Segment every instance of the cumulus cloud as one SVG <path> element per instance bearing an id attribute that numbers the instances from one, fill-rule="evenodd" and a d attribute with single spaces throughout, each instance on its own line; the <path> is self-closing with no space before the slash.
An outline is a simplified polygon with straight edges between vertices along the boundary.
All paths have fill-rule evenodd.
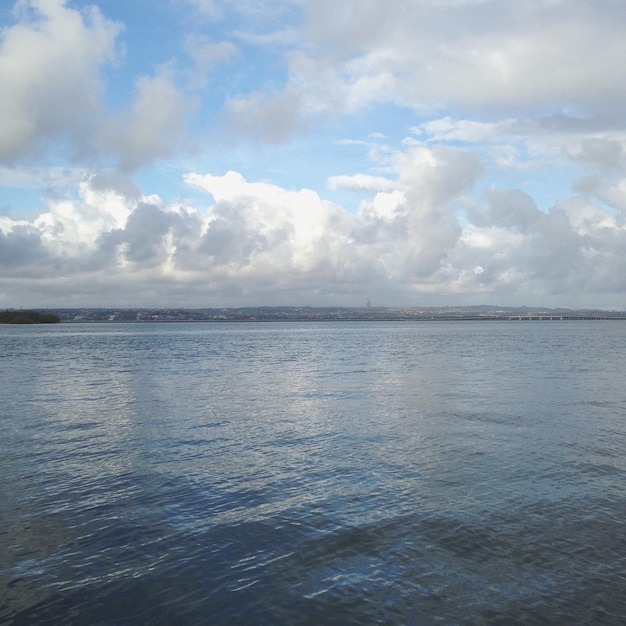
<path id="1" fill-rule="evenodd" d="M 192 8 L 202 24 L 228 23 L 236 15 L 238 31 L 181 33 L 180 57 L 140 70 L 112 106 L 102 68 L 113 81 L 123 27 L 93 8 L 78 11 L 62 0 L 21 0 L 15 4 L 14 21 L 0 33 L 0 116 L 0 181 L 19 188 L 42 188 L 41 206 L 21 216 L 0 215 L 0 299 L 26 305 L 107 305 L 152 304 L 187 306 L 258 304 L 363 304 L 369 298 L 378 304 L 477 303 L 619 306 L 626 280 L 622 267 L 626 252 L 626 69 L 619 61 L 626 51 L 626 10 L 617 2 L 537 0 L 517 4 L 501 0 L 443 0 L 439 2 L 292 0 L 270 3 L 177 0 L 172 6 Z M 215 166 L 190 168 L 184 179 L 194 200 L 164 200 L 130 178 L 149 162 L 182 153 L 188 122 L 199 109 L 213 115 L 222 104 L 235 135 L 275 145 L 352 114 L 356 120 L 334 145 L 370 157 L 366 164 L 335 160 L 325 177 L 328 192 L 357 191 L 358 209 L 348 210 L 296 182 L 254 182 L 248 172 L 215 173 Z M 220 64 L 251 63 L 250 49 L 272 65 L 272 73 L 246 80 L 221 74 L 220 101 L 210 101 L 209 78 Z M 47 153 L 84 158 L 72 167 L 47 168 L 40 157 Z M 405 124 L 392 140 L 375 131 L 388 131 L 390 112 L 402 111 Z M 306 165 L 324 158 L 308 151 Z"/>
<path id="2" fill-rule="evenodd" d="M 52 259 L 45 249 L 39 232 L 29 224 L 16 223 L 10 226 L 10 230 L 6 233 L 0 229 L 0 262 L 5 277 L 10 277 L 16 268 L 20 268 L 18 275 L 33 278 L 32 270 L 36 271 L 36 276 L 40 276 L 39 267 L 43 264 L 44 266 Z"/>
<path id="3" fill-rule="evenodd" d="M 471 151 L 458 148 L 411 146 L 395 156 L 395 177 L 347 180 L 369 195 L 353 214 L 308 189 L 290 190 L 267 182 L 250 182 L 235 170 L 222 175 L 188 173 L 184 181 L 197 192 L 206 194 L 206 203 L 169 204 L 154 196 L 143 196 L 131 182 L 115 173 L 94 175 L 81 181 L 78 198 L 49 200 L 45 211 L 31 220 L 16 220 L 0 215 L 0 258 L 6 277 L 0 287 L 3 298 L 13 297 L 14 281 L 19 281 L 21 295 L 30 292 L 51 305 L 63 304 L 66 284 L 73 279 L 81 288 L 82 299 L 92 292 L 86 277 L 99 286 L 90 304 L 125 306 L 139 298 L 158 298 L 159 304 L 196 306 L 235 305 L 253 301 L 268 303 L 361 304 L 370 297 L 385 304 L 407 304 L 452 299 L 455 303 L 506 298 L 507 302 L 573 305 L 571 292 L 593 293 L 601 302 L 612 303 L 610 293 L 625 287 L 621 268 L 626 250 L 626 215 L 623 211 L 624 182 L 612 187 L 615 209 L 577 193 L 548 211 L 541 211 L 530 196 L 520 190 L 492 186 L 478 199 L 471 199 L 484 166 Z M 36 264 L 45 264 L 46 286 L 42 293 L 41 272 L 33 273 Z"/>
<path id="4" fill-rule="evenodd" d="M 309 122 L 301 113 L 302 99 L 301 92 L 297 88 L 293 87 L 277 93 L 268 93 L 256 92 L 248 96 L 233 98 L 227 103 L 227 110 L 231 129 L 236 136 L 276 143 L 281 143 L 295 133 L 303 132 L 309 128 Z"/>
<path id="5" fill-rule="evenodd" d="M 486 203 L 469 205 L 467 209 L 467 215 L 473 225 L 481 227 L 493 227 L 506 229 L 513 232 L 526 233 L 533 224 L 541 219 L 544 214 L 538 208 L 530 195 L 518 189 L 503 189 L 494 186 L 484 192 Z"/>
<path id="6" fill-rule="evenodd" d="M 249 183 L 238 173 L 230 172 L 222 177 L 192 174 L 186 177 L 187 183 L 212 195 L 216 202 L 209 213 L 207 227 L 202 239 L 201 251 L 219 264 L 239 267 L 246 276 L 250 273 L 268 276 L 284 274 L 304 274 L 324 270 L 331 261 L 341 256 L 341 243 L 345 237 L 340 228 L 344 220 L 350 219 L 339 208 L 323 200 L 312 190 L 289 191 L 267 183 Z"/>
<path id="7" fill-rule="evenodd" d="M 195 110 L 197 104 L 194 100 L 182 95 L 176 85 L 174 72 L 170 66 L 161 67 L 154 76 L 143 76 L 136 80 L 134 97 L 131 108 L 102 127 L 100 140 L 103 147 L 109 152 L 120 155 L 120 166 L 123 171 L 132 171 L 159 158 L 174 155 L 184 144 L 187 138 L 185 121 L 188 115 Z"/>
<path id="8" fill-rule="evenodd" d="M 357 96 L 363 103 L 380 95 L 376 90 L 361 91 L 361 81 L 386 76 L 385 85 L 391 90 L 386 97 L 414 107 L 437 107 L 441 104 L 518 111 L 521 107 L 574 106 L 623 118 L 621 107 L 626 96 L 624 68 L 615 66 L 614 60 L 626 53 L 626 44 L 622 36 L 626 13 L 620 3 L 554 2 L 532 0 L 521 5 L 497 0 L 480 0 L 469 2 L 403 3 L 384 0 L 346 1 L 338 8 L 329 0 L 315 0 L 307 3 L 309 50 L 307 56 L 310 62 L 325 67 L 330 60 L 339 66 L 337 75 L 346 92 L 346 102 Z M 337 84 L 328 86 L 335 92 Z"/>
<path id="9" fill-rule="evenodd" d="M 64 0 L 21 0 L 14 7 L 15 24 L 3 29 L 0 35 L 0 83 L 2 90 L 0 101 L 0 162 L 11 163 L 42 149 L 44 142 L 70 140 L 80 147 L 91 140 L 94 123 L 102 113 L 101 96 L 104 88 L 100 72 L 102 66 L 116 58 L 115 43 L 122 26 L 105 18 L 95 6 L 81 12 L 67 7 Z"/>
<path id="10" fill-rule="evenodd" d="M 591 136 L 583 139 L 581 143 L 580 150 L 571 156 L 572 160 L 591 165 L 605 173 L 612 173 L 623 171 L 626 164 L 626 158 L 623 143 L 614 137 L 597 137 Z"/>
<path id="11" fill-rule="evenodd" d="M 327 182 L 329 189 L 347 189 L 357 191 L 382 191 L 392 191 L 395 187 L 394 181 L 383 177 L 360 174 L 350 176 L 346 175 L 330 176 Z"/>
<path id="12" fill-rule="evenodd" d="M 123 58 L 119 41 L 124 26 L 106 18 L 95 5 L 79 10 L 67 6 L 66 0 L 19 0 L 14 7 L 14 23 L 0 31 L 0 83 L 3 87 L 0 102 L 0 164 L 13 167 L 28 159 L 45 159 L 48 154 L 64 154 L 66 158 L 91 164 L 117 162 L 123 171 L 132 171 L 159 158 L 171 155 L 185 144 L 187 120 L 198 105 L 194 95 L 185 93 L 174 61 L 158 67 L 153 74 L 138 75 L 132 100 L 113 109 L 106 104 L 107 84 L 103 78 L 103 68 L 110 69 Z M 190 39 L 187 48 L 197 67 L 191 72 L 190 89 L 202 86 L 215 63 L 226 60 L 233 54 L 233 46 L 227 43 L 213 44 Z"/>
<path id="13" fill-rule="evenodd" d="M 574 189 L 583 195 L 598 200 L 605 205 L 626 215 L 626 179 L 621 179 L 615 184 L 598 176 L 584 176 L 575 182 Z"/>
<path id="14" fill-rule="evenodd" d="M 614 134 L 626 125 L 626 69 L 615 61 L 626 54 L 626 42 L 622 35 L 626 22 L 626 12 L 620 4 L 608 0 L 597 3 L 532 0 L 521 5 L 501 0 L 479 0 L 468 2 L 401 2 L 384 0 L 346 1 L 339 6 L 329 0 L 310 0 L 302 3 L 304 14 L 300 37 L 285 58 L 288 67 L 283 87 L 239 95 L 228 102 L 231 123 L 239 133 L 260 140 L 283 141 L 320 120 L 361 111 L 381 103 L 393 103 L 423 115 L 438 113 L 418 127 L 433 140 L 484 142 L 514 141 L 526 137 L 534 149 L 569 150 L 573 156 L 580 151 L 583 136 L 592 133 L 601 140 L 603 133 Z M 567 136 L 577 134 L 578 146 Z"/>
<path id="15" fill-rule="evenodd" d="M 207 84 L 209 75 L 214 69 L 217 64 L 230 61 L 237 53 L 238 49 L 234 43 L 227 41 L 215 41 L 208 37 L 196 34 L 192 34 L 185 37 L 184 44 L 184 48 L 187 53 L 193 60 L 195 64 L 195 69 L 188 71 L 190 79 L 190 85 L 193 89 L 204 88 Z"/>

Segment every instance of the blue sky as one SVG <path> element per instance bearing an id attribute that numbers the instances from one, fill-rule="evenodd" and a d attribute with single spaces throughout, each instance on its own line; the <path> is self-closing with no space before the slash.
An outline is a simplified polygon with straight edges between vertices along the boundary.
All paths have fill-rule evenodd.
<path id="1" fill-rule="evenodd" d="M 438 0 L 344 0 L 174 0 L 85 2 L 77 0 L 8 0 L 0 10 L 0 307 L 89 306 L 140 306 L 349 305 L 414 306 L 476 304 L 626 308 L 626 156 L 626 39 L 626 5 L 616 0 Z"/>

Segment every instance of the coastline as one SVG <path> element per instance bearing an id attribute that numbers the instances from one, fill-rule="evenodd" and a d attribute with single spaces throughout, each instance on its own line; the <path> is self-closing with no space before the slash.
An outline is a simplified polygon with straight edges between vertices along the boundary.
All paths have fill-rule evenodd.
<path id="1" fill-rule="evenodd" d="M 179 308 L 88 308 L 38 309 L 46 314 L 57 316 L 62 323 L 98 322 L 103 323 L 198 322 L 374 322 L 483 321 L 626 321 L 626 311 L 609 311 L 585 309 L 566 309 L 487 307 L 464 307 L 413 308 L 405 307 L 284 307 L 200 308 L 193 309 Z"/>

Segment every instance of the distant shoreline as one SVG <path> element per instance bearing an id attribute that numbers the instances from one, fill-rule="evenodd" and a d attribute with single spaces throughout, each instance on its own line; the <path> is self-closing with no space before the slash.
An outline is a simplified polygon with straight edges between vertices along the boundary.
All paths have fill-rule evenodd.
<path id="1" fill-rule="evenodd" d="M 340 318 L 328 317 L 313 318 L 309 317 L 277 318 L 245 318 L 235 317 L 223 319 L 160 319 L 134 320 L 61 320 L 65 323 L 127 323 L 131 324 L 168 322 L 173 323 L 186 323 L 190 322 L 205 323 L 246 322 L 271 323 L 310 322 L 420 322 L 443 321 L 626 321 L 626 316 L 502 316 L 498 317 L 478 316 L 461 316 L 457 317 L 439 316 L 429 317 L 370 317 L 366 318 L 354 317 L 344 317 Z"/>
<path id="2" fill-rule="evenodd" d="M 57 316 L 62 323 L 97 323 L 211 322 L 358 322 L 467 321 L 618 321 L 626 321 L 626 311 L 607 311 L 596 309 L 556 309 L 521 307 L 474 306 L 470 307 L 441 307 L 419 308 L 397 307 L 278 307 L 204 308 L 191 309 L 179 308 L 85 308 L 39 309 L 43 314 Z"/>

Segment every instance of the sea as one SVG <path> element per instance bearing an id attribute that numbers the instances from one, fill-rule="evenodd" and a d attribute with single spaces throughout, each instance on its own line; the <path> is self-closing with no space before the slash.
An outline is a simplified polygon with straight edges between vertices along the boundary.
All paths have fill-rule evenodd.
<path id="1" fill-rule="evenodd" d="M 626 624 L 626 321 L 482 321 L 66 324 L 0 327 L 0 625 L 192 625 L 411 624 L 419 625 Z"/>

